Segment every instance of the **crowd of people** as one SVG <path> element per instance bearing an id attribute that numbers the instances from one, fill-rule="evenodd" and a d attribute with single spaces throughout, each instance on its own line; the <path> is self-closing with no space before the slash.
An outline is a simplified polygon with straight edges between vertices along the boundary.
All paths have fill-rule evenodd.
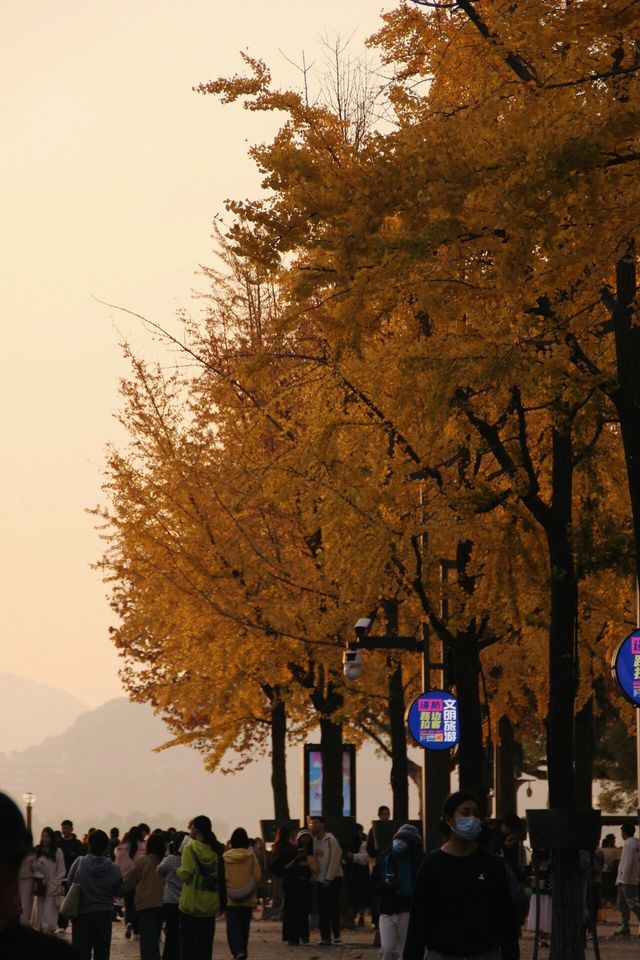
<path id="1" fill-rule="evenodd" d="M 394 831 L 392 842 L 378 848 L 376 832 L 357 825 L 352 840 L 342 843 L 327 829 L 323 816 L 312 816 L 303 830 L 282 825 L 269 852 L 261 839 L 251 839 L 243 827 L 236 828 L 225 845 L 216 838 L 207 815 L 194 816 L 186 831 L 154 829 L 143 823 L 132 826 L 121 838 L 118 830 L 90 829 L 82 840 L 76 837 L 71 820 L 62 821 L 59 832 L 45 826 L 34 848 L 19 811 L 8 797 L 0 795 L 0 953 L 5 957 L 65 956 L 64 950 L 80 960 L 109 960 L 113 924 L 124 923 L 126 937 L 139 942 L 140 960 L 211 960 L 218 917 L 225 916 L 228 948 L 233 960 L 247 960 L 252 918 L 282 920 L 282 939 L 289 948 L 310 943 L 312 917 L 317 920 L 320 948 L 342 943 L 341 924 L 348 903 L 350 925 L 363 926 L 368 922 L 379 931 L 380 960 L 437 960 L 478 955 L 484 960 L 519 960 L 519 936 L 524 925 L 536 926 L 535 905 L 540 907 L 537 925 L 547 939 L 551 932 L 549 874 L 543 852 L 538 852 L 535 873 L 540 896 L 531 898 L 532 874 L 524 846 L 524 822 L 510 816 L 489 834 L 474 796 L 459 790 L 446 800 L 441 823 L 443 846 L 425 855 L 419 830 L 408 822 Z M 615 887 L 623 924 L 614 936 L 630 936 L 630 914 L 640 918 L 638 894 L 640 848 L 632 825 L 624 825 L 621 851 L 609 833 L 593 859 L 593 918 L 585 897 L 585 930 L 592 926 L 601 898 Z M 71 945 L 51 935 L 65 930 L 71 922 Z M 13 904 L 2 893 L 13 876 L 15 885 Z M 40 934 L 51 951 L 38 953 L 33 945 Z M 379 822 L 391 820 L 388 806 L 378 809 Z M 30 952 L 8 948 L 29 938 Z"/>

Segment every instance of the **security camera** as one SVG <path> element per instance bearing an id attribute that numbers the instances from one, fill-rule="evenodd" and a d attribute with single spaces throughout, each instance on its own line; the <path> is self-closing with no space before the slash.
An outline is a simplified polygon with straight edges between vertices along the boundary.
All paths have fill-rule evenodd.
<path id="1" fill-rule="evenodd" d="M 370 618 L 363 617 L 358 620 L 355 625 L 355 632 L 357 637 L 360 638 L 364 637 L 368 632 L 372 622 Z"/>
<path id="2" fill-rule="evenodd" d="M 343 652 L 343 671 L 344 675 L 347 680 L 356 680 L 362 676 L 364 663 L 360 651 L 348 649 Z"/>

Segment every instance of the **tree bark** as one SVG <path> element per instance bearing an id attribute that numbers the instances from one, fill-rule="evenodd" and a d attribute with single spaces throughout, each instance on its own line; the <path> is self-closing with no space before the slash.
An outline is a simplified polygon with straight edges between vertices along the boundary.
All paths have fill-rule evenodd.
<path id="1" fill-rule="evenodd" d="M 549 641 L 549 670 L 550 690 L 547 720 L 547 759 L 549 779 L 549 804 L 551 808 L 576 809 L 573 730 L 576 683 L 576 637 L 577 583 L 571 538 L 573 461 L 571 422 L 554 425 L 552 440 L 552 506 L 545 531 L 549 550 L 551 601 Z M 553 934 L 550 960 L 583 960 L 584 954 L 579 863 L 578 850 L 553 850 L 552 855 L 552 922 Z"/>
<path id="2" fill-rule="evenodd" d="M 322 812 L 325 817 L 341 817 L 343 813 L 343 754 L 342 724 L 336 722 L 327 716 L 320 716 L 321 750 L 323 766 L 322 793 Z"/>
<path id="3" fill-rule="evenodd" d="M 285 703 L 281 700 L 271 708 L 271 737 L 272 743 L 271 766 L 271 781 L 274 803 L 274 816 L 276 820 L 289 821 L 290 815 L 288 797 L 286 765 L 286 733 L 287 723 Z"/>
<path id="4" fill-rule="evenodd" d="M 499 718 L 495 751 L 495 817 L 500 818 L 517 813 L 517 798 L 514 745 L 513 728 L 509 717 L 505 714 Z"/>
<path id="5" fill-rule="evenodd" d="M 271 782 L 274 805 L 274 816 L 276 820 L 290 820 L 286 766 L 286 751 L 287 719 L 286 708 L 281 689 L 278 685 L 274 686 L 265 684 L 262 688 L 269 702 L 271 716 L 270 720 L 271 734 Z"/>
<path id="6" fill-rule="evenodd" d="M 574 737 L 575 745 L 575 778 L 576 800 L 578 808 L 591 808 L 593 800 L 592 795 L 593 771 L 595 752 L 595 739 L 593 705 L 593 697 L 590 697 L 583 706 L 576 714 L 575 719 Z"/>

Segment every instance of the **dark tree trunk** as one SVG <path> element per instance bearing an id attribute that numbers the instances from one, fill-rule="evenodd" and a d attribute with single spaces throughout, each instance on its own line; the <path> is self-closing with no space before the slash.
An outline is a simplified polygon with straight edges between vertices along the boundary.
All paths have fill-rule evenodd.
<path id="1" fill-rule="evenodd" d="M 274 816 L 276 820 L 288 821 L 290 817 L 288 798 L 286 764 L 286 727 L 287 723 L 285 703 L 280 700 L 271 710 L 271 731 L 272 745 L 271 768 L 271 780 L 274 802 Z"/>
<path id="2" fill-rule="evenodd" d="M 502 715 L 498 723 L 497 738 L 495 749 L 495 816 L 500 818 L 517 813 L 517 797 L 513 730 L 511 722 L 507 715 Z"/>
<path id="3" fill-rule="evenodd" d="M 546 527 L 550 567 L 551 602 L 549 642 L 549 668 L 550 690 L 547 720 L 547 755 L 550 807 L 574 810 L 576 806 L 574 775 L 574 707 L 576 687 L 576 633 L 577 585 L 571 540 L 573 461 L 571 423 L 555 425 L 553 431 L 552 506 Z M 553 933 L 550 960 L 583 960 L 584 954 L 582 923 L 581 892 L 578 851 L 553 850 L 552 855 L 552 921 Z"/>
<path id="4" fill-rule="evenodd" d="M 271 782 L 274 804 L 274 819 L 288 821 L 290 817 L 288 797 L 286 766 L 286 750 L 287 718 L 285 702 L 282 698 L 282 692 L 279 686 L 263 685 L 263 691 L 269 700 L 271 716 Z"/>
<path id="5" fill-rule="evenodd" d="M 390 778 L 393 798 L 393 816 L 395 820 L 407 821 L 409 814 L 409 796 L 407 750 L 407 740 L 405 720 L 405 703 L 401 661 L 390 656 L 387 661 L 389 670 L 388 681 L 389 716 L 392 761 Z M 390 636 L 398 636 L 398 601 L 388 598 L 384 603 L 386 619 L 386 633 Z"/>
<path id="6" fill-rule="evenodd" d="M 341 817 L 343 813 L 343 790 L 342 751 L 343 744 L 342 735 L 342 724 L 336 722 L 329 717 L 320 716 L 321 748 L 323 767 L 322 792 L 322 811 L 324 816 L 331 817 Z"/>
<path id="7" fill-rule="evenodd" d="M 590 697 L 576 714 L 575 719 L 574 737 L 575 747 L 575 784 L 577 807 L 582 808 L 592 808 L 592 800 L 593 767 L 595 754 L 595 739 L 593 705 L 593 697 Z"/>
<path id="8" fill-rule="evenodd" d="M 482 716 L 479 689 L 480 670 L 479 647 L 475 633 L 465 633 L 460 631 L 457 635 L 457 644 L 453 653 L 454 675 L 460 715 L 460 739 L 458 750 L 460 788 L 471 792 L 477 796 L 483 805 L 486 805 L 487 788 L 485 770 L 485 759 L 482 730 Z"/>

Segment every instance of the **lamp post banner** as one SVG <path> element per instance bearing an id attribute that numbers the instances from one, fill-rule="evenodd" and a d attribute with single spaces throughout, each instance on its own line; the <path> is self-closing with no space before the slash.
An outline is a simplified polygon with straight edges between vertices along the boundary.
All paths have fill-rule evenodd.
<path id="1" fill-rule="evenodd" d="M 449 750 L 458 743 L 460 738 L 459 709 L 457 698 L 448 691 L 432 690 L 420 694 L 411 704 L 407 712 L 407 724 L 409 732 L 417 746 L 431 750 Z"/>
<path id="2" fill-rule="evenodd" d="M 613 656 L 612 663 L 612 672 L 622 695 L 636 707 L 640 707 L 640 630 L 635 630 L 624 639 L 618 646 Z"/>

